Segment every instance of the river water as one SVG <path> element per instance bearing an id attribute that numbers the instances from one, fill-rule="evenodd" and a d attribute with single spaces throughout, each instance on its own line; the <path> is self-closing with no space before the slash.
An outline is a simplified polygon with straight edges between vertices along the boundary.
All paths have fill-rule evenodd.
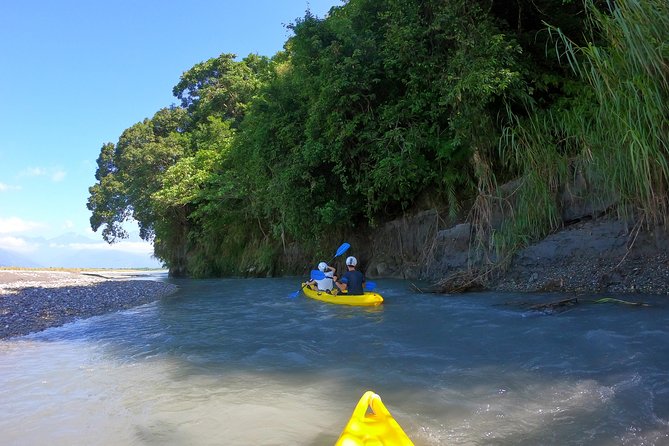
<path id="1" fill-rule="evenodd" d="M 289 295 L 299 287 L 294 279 L 226 279 L 197 281 L 179 280 L 180 292 L 166 299 L 127 311 L 91 318 L 28 336 L 0 342 L 0 444 L 5 445 L 333 445 L 359 399 L 366 390 L 375 390 L 416 445 L 669 445 L 669 300 L 644 296 L 653 307 L 584 303 L 564 312 L 548 314 L 524 310 L 520 302 L 557 300 L 566 296 L 481 293 L 456 296 L 414 294 L 405 281 L 378 281 L 378 290 L 387 299 L 384 306 L 371 309 L 331 305 Z"/>

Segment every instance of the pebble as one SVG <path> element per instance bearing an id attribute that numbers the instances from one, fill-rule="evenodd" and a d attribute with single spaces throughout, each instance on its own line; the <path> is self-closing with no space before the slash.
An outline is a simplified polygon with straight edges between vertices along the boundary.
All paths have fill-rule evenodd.
<path id="1" fill-rule="evenodd" d="M 669 254 L 664 253 L 650 256 L 641 256 L 626 259 L 622 262 L 618 259 L 592 259 L 572 257 L 561 261 L 529 267 L 512 268 L 504 273 L 489 287 L 494 290 L 501 291 L 539 292 L 549 291 L 595 293 L 605 292 L 619 294 L 669 295 Z"/>
<path id="2" fill-rule="evenodd" d="M 175 285 L 163 282 L 147 280 L 82 280 L 70 283 L 57 283 L 23 282 L 12 284 L 0 284 L 0 339 L 24 335 L 64 324 L 82 318 L 86 318 L 111 312 L 127 309 L 157 300 L 174 293 L 177 289 Z"/>

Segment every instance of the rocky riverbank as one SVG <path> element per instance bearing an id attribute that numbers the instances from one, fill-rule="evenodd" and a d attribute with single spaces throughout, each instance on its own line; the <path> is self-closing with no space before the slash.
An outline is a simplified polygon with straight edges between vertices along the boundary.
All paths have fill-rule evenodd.
<path id="1" fill-rule="evenodd" d="M 462 223 L 441 229 L 442 221 L 437 211 L 427 211 L 414 216 L 391 222 L 377 232 L 370 251 L 374 253 L 367 271 L 369 278 L 392 277 L 433 282 L 433 291 L 449 293 L 482 290 L 525 292 L 560 292 L 669 295 L 669 228 L 629 223 L 613 217 L 583 218 L 579 221 L 566 223 L 562 229 L 517 252 L 508 264 L 478 264 L 469 258 L 472 244 L 472 226 L 468 223 Z"/>
<path id="2" fill-rule="evenodd" d="M 10 270 L 0 270 L 0 339 L 23 335 L 77 320 L 142 305 L 175 293 L 177 287 L 171 284 L 152 280 L 137 280 L 137 276 L 126 273 L 93 273 L 62 271 Z"/>
<path id="3" fill-rule="evenodd" d="M 621 221 L 607 219 L 577 223 L 549 236 L 543 240 L 519 251 L 513 258 L 510 265 L 484 277 L 477 271 L 462 269 L 453 272 L 439 282 L 437 288 L 441 292 L 466 291 L 472 289 L 489 289 L 499 291 L 528 292 L 550 292 L 626 294 L 669 295 L 669 238 L 664 228 L 629 230 Z"/>
<path id="4" fill-rule="evenodd" d="M 633 293 L 669 295 L 669 235 L 664 228 L 645 229 L 640 227 L 630 229 L 619 220 L 603 219 L 575 224 L 547 237 L 543 240 L 522 250 L 514 257 L 511 267 L 492 284 L 491 288 L 502 291 L 526 291 L 531 292 L 554 291 L 628 294 Z"/>

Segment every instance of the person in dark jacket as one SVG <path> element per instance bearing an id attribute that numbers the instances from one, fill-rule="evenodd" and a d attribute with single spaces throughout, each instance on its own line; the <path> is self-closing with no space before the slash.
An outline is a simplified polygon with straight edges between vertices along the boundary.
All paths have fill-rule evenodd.
<path id="1" fill-rule="evenodd" d="M 347 271 L 342 276 L 335 284 L 341 291 L 347 291 L 347 294 L 352 295 L 364 295 L 365 278 L 362 272 L 356 270 L 357 260 L 354 256 L 349 256 L 346 260 Z"/>

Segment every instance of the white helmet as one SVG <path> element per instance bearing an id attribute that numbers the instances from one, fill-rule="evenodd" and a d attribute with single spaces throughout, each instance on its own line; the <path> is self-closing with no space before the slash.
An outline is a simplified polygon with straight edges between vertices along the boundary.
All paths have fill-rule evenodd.
<path id="1" fill-rule="evenodd" d="M 346 265 L 349 266 L 356 266 L 357 264 L 357 260 L 355 257 L 351 256 L 349 256 L 346 260 Z"/>
<path id="2" fill-rule="evenodd" d="M 325 272 L 328 266 L 325 262 L 321 262 L 318 264 L 318 268 L 321 272 Z"/>

